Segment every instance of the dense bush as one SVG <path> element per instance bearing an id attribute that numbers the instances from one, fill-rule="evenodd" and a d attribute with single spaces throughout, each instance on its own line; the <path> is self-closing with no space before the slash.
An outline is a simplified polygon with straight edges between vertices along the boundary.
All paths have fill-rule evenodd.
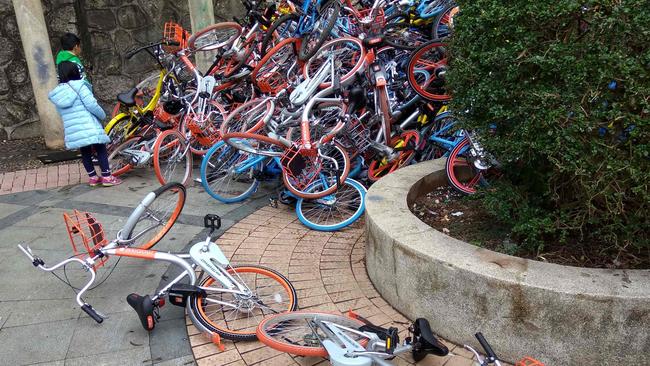
<path id="1" fill-rule="evenodd" d="M 650 0 L 598 1 L 548 0 L 528 1 L 473 0 L 461 3 L 461 13 L 454 19 L 455 33 L 450 45 L 451 65 L 448 80 L 454 98 L 452 104 L 466 128 L 486 130 L 489 123 L 497 123 L 497 134 L 482 134 L 482 141 L 501 163 L 503 175 L 484 193 L 483 202 L 497 217 L 512 224 L 512 235 L 531 250 L 539 250 L 542 243 L 560 240 L 570 245 L 577 242 L 608 248 L 635 248 L 646 254 L 650 251 L 649 234 L 650 130 Z"/>

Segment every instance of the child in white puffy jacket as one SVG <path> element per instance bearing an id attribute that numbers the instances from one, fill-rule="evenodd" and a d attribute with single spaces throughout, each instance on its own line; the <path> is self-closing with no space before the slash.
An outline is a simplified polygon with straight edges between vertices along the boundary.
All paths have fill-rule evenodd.
<path id="1" fill-rule="evenodd" d="M 64 140 L 67 149 L 80 149 L 83 164 L 89 176 L 89 185 L 94 186 L 100 185 L 109 186 L 120 184 L 121 180 L 111 174 L 106 145 L 110 140 L 104 131 L 100 121 L 106 117 L 105 113 L 96 100 L 92 92 L 92 88 L 88 82 L 82 79 L 81 73 L 76 63 L 65 61 L 57 65 L 60 84 L 49 93 L 49 99 L 56 107 L 64 123 Z M 101 169 L 101 176 L 97 175 L 92 159 L 94 149 Z"/>

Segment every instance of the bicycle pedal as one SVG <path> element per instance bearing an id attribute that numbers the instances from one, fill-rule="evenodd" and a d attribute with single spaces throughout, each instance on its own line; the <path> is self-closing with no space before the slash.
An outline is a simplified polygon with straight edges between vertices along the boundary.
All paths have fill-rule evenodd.
<path id="1" fill-rule="evenodd" d="M 269 197 L 269 205 L 274 208 L 277 208 L 278 206 L 278 198 L 274 196 L 270 196 L 272 197 Z"/>

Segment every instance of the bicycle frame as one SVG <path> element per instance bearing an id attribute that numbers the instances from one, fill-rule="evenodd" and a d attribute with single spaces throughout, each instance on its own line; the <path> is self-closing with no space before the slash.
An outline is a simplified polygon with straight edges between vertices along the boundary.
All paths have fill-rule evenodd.
<path id="1" fill-rule="evenodd" d="M 391 366 L 390 362 L 385 361 L 386 358 L 391 358 L 399 354 L 411 351 L 414 347 L 410 344 L 405 344 L 397 345 L 391 354 L 376 350 L 381 349 L 386 349 L 386 342 L 381 340 L 375 333 L 359 331 L 330 321 L 320 320 L 317 316 L 314 320 L 315 326 L 322 330 L 327 338 L 319 340 L 327 351 L 329 356 L 330 363 L 334 366 L 370 366 L 374 364 L 382 366 Z M 365 348 L 359 343 L 348 336 L 343 331 L 355 334 L 369 340 Z"/>

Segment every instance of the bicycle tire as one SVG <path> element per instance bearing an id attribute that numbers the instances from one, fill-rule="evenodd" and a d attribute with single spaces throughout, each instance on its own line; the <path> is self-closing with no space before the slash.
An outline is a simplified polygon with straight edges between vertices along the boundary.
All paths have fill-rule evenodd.
<path id="1" fill-rule="evenodd" d="M 433 40 L 424 44 L 412 54 L 407 67 L 408 83 L 415 92 L 427 100 L 436 101 L 447 101 L 452 98 L 446 91 L 444 87 L 444 80 L 436 79 L 435 72 L 438 67 L 446 66 L 446 54 L 440 61 L 425 61 L 419 60 L 423 55 L 434 48 L 438 48 L 444 50 L 447 44 L 440 40 Z M 426 85 L 421 85 L 416 78 L 416 71 L 420 73 L 427 73 L 431 80 L 426 82 Z M 424 64 L 426 67 L 417 68 L 418 63 Z M 433 88 L 430 87 L 433 81 L 440 85 L 433 85 Z"/>
<path id="2" fill-rule="evenodd" d="M 336 0 L 331 0 L 322 5 L 318 12 L 319 18 L 310 32 L 303 36 L 303 39 L 299 53 L 299 59 L 302 61 L 306 61 L 312 57 L 321 47 L 325 42 L 329 36 L 335 24 L 340 12 L 340 3 Z M 310 37 L 319 29 L 315 28 L 321 24 L 324 24 L 323 28 L 315 42 L 310 43 Z M 324 12 L 330 9 L 332 9 L 332 13 L 326 20 L 321 23 L 322 17 Z"/>
<path id="3" fill-rule="evenodd" d="M 311 357 L 328 357 L 327 350 L 322 346 L 318 340 L 328 338 L 323 334 L 319 334 L 320 337 L 315 336 L 313 332 L 313 328 L 309 326 L 308 322 L 316 317 L 357 330 L 365 324 L 358 320 L 341 315 L 323 312 L 303 311 L 294 311 L 294 312 L 279 314 L 265 318 L 259 325 L 256 332 L 258 340 L 271 348 L 287 353 L 300 356 Z M 342 331 L 365 347 L 369 339 L 365 338 L 359 339 L 359 336 L 354 333 Z M 296 333 L 294 337 L 289 337 L 292 333 Z"/>
<path id="4" fill-rule="evenodd" d="M 241 35 L 242 27 L 238 23 L 232 22 L 221 22 L 209 26 L 194 33 L 188 40 L 188 47 L 194 51 L 206 51 L 215 50 L 223 47 L 231 43 Z M 211 43 L 210 42 L 209 37 L 218 38 Z M 222 37 L 216 37 L 216 35 L 224 36 Z M 205 42 L 202 46 L 201 42 Z M 219 34 L 220 31 L 224 34 Z M 199 45 L 196 44 L 198 40 Z"/>
<path id="5" fill-rule="evenodd" d="M 454 189 L 463 194 L 467 195 L 476 193 L 476 185 L 485 185 L 486 181 L 483 175 L 483 171 L 475 168 L 471 162 L 464 156 L 470 143 L 469 138 L 466 136 L 457 143 L 451 151 L 445 165 L 445 169 L 448 182 Z M 465 167 L 469 168 L 471 172 L 469 182 L 465 183 L 466 179 L 459 174 L 455 168 L 460 168 Z"/>
<path id="6" fill-rule="evenodd" d="M 265 123 L 271 116 L 274 110 L 272 101 L 267 98 L 256 98 L 241 105 L 227 115 L 228 116 L 222 124 L 220 130 L 222 136 L 234 132 L 253 132 L 257 131 L 263 127 Z"/>
<path id="7" fill-rule="evenodd" d="M 119 176 L 125 174 L 133 169 L 133 165 L 129 156 L 119 155 L 124 150 L 129 148 L 139 142 L 140 137 L 133 137 L 120 144 L 112 150 L 108 157 L 108 161 L 112 171 L 112 175 Z"/>
<path id="8" fill-rule="evenodd" d="M 434 20 L 432 25 L 431 32 L 432 39 L 443 39 L 448 37 L 453 34 L 453 26 L 450 27 L 450 24 L 453 23 L 453 18 L 458 12 L 459 6 L 453 3 L 447 6 L 443 11 L 438 14 Z"/>
<path id="9" fill-rule="evenodd" d="M 351 62 L 354 62 L 354 66 L 348 66 L 342 70 L 346 73 L 340 77 L 340 83 L 345 86 L 356 77 L 357 71 L 361 68 L 364 63 L 366 52 L 360 40 L 353 37 L 343 37 L 328 42 L 321 46 L 318 52 L 315 56 L 310 58 L 305 64 L 303 68 L 303 73 L 306 78 L 312 78 L 314 73 L 317 71 L 321 64 L 318 64 L 319 57 L 322 53 L 324 55 L 328 53 L 327 49 L 332 48 L 339 43 L 350 42 L 355 44 L 358 51 L 358 53 L 353 53 L 353 57 L 357 58 Z M 319 85 L 320 89 L 325 89 L 331 85 L 331 81 L 329 82 L 324 82 Z M 343 66 L 339 64 L 339 72 Z"/>
<path id="10" fill-rule="evenodd" d="M 248 159 L 248 155 L 243 153 L 221 141 L 209 149 L 203 158 L 200 170 L 201 183 L 205 191 L 212 197 L 220 202 L 229 203 L 241 202 L 251 196 L 257 189 L 260 183 L 258 179 L 253 176 L 255 169 L 261 170 L 261 161 L 257 167 L 252 167 L 243 174 L 237 174 L 232 168 Z M 244 175 L 249 173 L 249 177 Z"/>
<path id="11" fill-rule="evenodd" d="M 276 304 L 280 303 L 278 299 L 283 300 L 286 294 L 287 306 L 279 305 L 275 308 L 269 305 L 248 303 L 244 304 L 242 299 L 238 300 L 240 304 L 250 307 L 244 310 L 248 317 L 244 320 L 236 318 L 229 320 L 231 314 L 219 309 L 211 310 L 200 295 L 191 294 L 188 300 L 189 305 L 188 309 L 192 314 L 192 318 L 197 320 L 201 325 L 227 339 L 238 341 L 248 341 L 257 339 L 256 331 L 259 324 L 265 316 L 264 306 L 270 309 L 269 313 L 274 312 L 291 312 L 296 310 L 298 305 L 296 290 L 289 280 L 283 275 L 272 269 L 257 265 L 242 265 L 240 266 L 232 266 L 228 271 L 235 277 L 242 278 L 242 274 L 251 273 L 255 275 L 252 283 L 266 285 L 270 279 L 280 286 L 283 294 L 276 292 L 268 294 L 262 294 L 257 288 L 254 295 L 259 301 L 259 297 L 271 297 Z M 211 277 L 207 277 L 198 285 L 205 288 L 216 281 Z M 234 297 L 232 293 L 212 291 L 214 293 L 221 294 L 220 301 L 224 301 L 222 296 L 226 295 Z M 257 309 L 261 313 L 261 317 L 254 314 Z M 233 315 L 240 315 L 241 311 L 237 310 Z M 250 287 L 250 281 L 245 284 Z M 206 289 L 206 293 L 210 293 L 210 290 Z M 250 319 L 253 312 L 254 319 Z M 216 318 L 210 316 L 217 314 Z M 263 286 L 267 288 L 271 286 Z M 223 322 L 224 324 L 216 324 Z"/>
<path id="12" fill-rule="evenodd" d="M 188 147 L 184 136 L 177 130 L 168 130 L 161 133 L 156 139 L 153 150 L 153 163 L 156 176 L 161 184 L 165 184 L 169 182 L 176 181 L 184 185 L 188 183 L 191 175 L 192 163 L 192 155 Z M 184 171 L 181 171 L 182 175 L 178 177 L 174 175 L 179 162 L 184 163 Z"/>
<path id="13" fill-rule="evenodd" d="M 296 14 L 290 13 L 282 16 L 275 21 L 267 31 L 263 39 L 260 47 L 260 51 L 262 55 L 266 55 L 268 50 L 271 45 L 271 40 L 277 37 L 276 41 L 281 41 L 287 38 L 294 36 L 295 28 L 292 32 L 289 28 L 280 29 L 280 34 L 274 35 L 277 29 L 281 27 L 284 24 L 286 27 L 290 27 L 290 24 L 285 24 L 284 23 L 296 22 L 296 30 L 300 17 Z M 284 33 L 288 31 L 291 33 Z"/>
<path id="14" fill-rule="evenodd" d="M 320 200 L 306 200 L 299 198 L 296 203 L 296 212 L 299 219 L 304 225 L 314 230 L 321 231 L 336 231 L 348 226 L 355 222 L 363 213 L 365 209 L 364 199 L 366 194 L 366 189 L 358 182 L 348 177 L 344 183 L 337 191 L 332 194 L 333 197 L 323 202 L 317 202 Z M 308 189 L 318 189 L 322 182 L 318 181 L 312 184 Z M 335 212 L 343 213 L 337 217 Z M 350 210 L 348 215 L 344 210 Z M 333 201 L 332 203 L 326 201 Z"/>
<path id="15" fill-rule="evenodd" d="M 123 142 L 127 140 L 129 135 L 132 134 L 128 130 L 129 123 L 131 123 L 131 115 L 124 113 L 119 113 L 106 124 L 104 131 L 107 135 L 111 141 L 107 145 L 107 149 L 111 152 L 111 148 L 119 145 Z"/>
<path id="16" fill-rule="evenodd" d="M 129 233 L 124 233 L 124 239 L 130 239 L 135 238 L 130 246 L 141 249 L 149 249 L 159 242 L 168 232 L 181 214 L 186 198 L 186 191 L 184 186 L 177 182 L 173 182 L 164 185 L 153 191 L 155 198 L 148 206 L 146 210 L 141 214 L 133 228 Z M 158 230 L 153 232 L 151 236 L 143 236 L 146 231 L 151 231 L 150 227 L 158 227 L 162 227 Z M 149 220 L 152 216 L 156 219 Z M 169 196 L 172 199 L 165 199 Z M 143 226 L 138 225 L 143 224 Z"/>
<path id="17" fill-rule="evenodd" d="M 295 45 L 298 40 L 297 38 L 286 38 L 281 41 L 271 48 L 257 64 L 251 74 L 251 78 L 262 92 L 267 93 L 275 94 L 290 85 L 291 79 L 289 72 L 293 69 L 300 73 L 301 67 L 297 64 L 299 63 L 295 49 Z M 293 53 L 294 57 L 289 56 Z"/>

